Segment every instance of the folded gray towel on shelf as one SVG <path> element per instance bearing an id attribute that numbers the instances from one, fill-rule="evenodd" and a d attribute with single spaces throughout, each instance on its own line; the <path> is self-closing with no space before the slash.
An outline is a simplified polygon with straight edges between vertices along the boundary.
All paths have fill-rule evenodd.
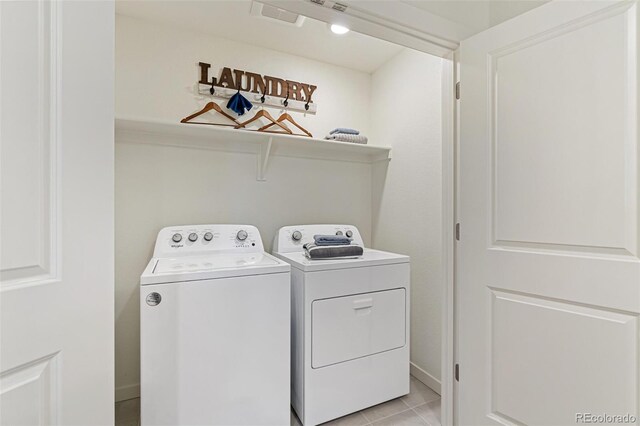
<path id="1" fill-rule="evenodd" d="M 310 242 L 304 245 L 304 256 L 311 260 L 324 259 L 357 258 L 363 255 L 363 248 L 360 246 L 351 244 L 350 245 L 319 246 Z"/>
<path id="2" fill-rule="evenodd" d="M 335 245 L 347 245 L 351 244 L 351 239 L 345 236 L 341 235 L 314 235 L 314 240 L 316 245 L 320 246 Z"/>
<path id="3" fill-rule="evenodd" d="M 348 142 L 362 144 L 367 144 L 368 140 L 367 136 L 350 134 L 339 133 L 335 133 L 325 137 L 326 140 L 333 140 L 343 142 Z"/>
<path id="4" fill-rule="evenodd" d="M 357 130 L 349 128 L 336 128 L 330 132 L 330 135 L 337 134 L 335 133 L 349 134 L 358 135 L 360 132 Z"/>

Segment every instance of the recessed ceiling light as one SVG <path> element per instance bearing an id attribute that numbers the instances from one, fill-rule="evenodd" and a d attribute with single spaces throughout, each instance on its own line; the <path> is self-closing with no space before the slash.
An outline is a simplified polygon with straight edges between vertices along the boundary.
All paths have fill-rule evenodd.
<path id="1" fill-rule="evenodd" d="M 330 27 L 331 31 L 336 34 L 341 35 L 348 33 L 350 30 L 347 28 L 343 26 L 335 24 L 332 24 Z"/>

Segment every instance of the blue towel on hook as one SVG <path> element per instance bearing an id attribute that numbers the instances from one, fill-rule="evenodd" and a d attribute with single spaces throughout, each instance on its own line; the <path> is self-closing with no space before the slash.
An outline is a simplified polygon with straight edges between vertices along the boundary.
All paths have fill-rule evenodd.
<path id="1" fill-rule="evenodd" d="M 337 133 L 346 134 L 359 135 L 360 132 L 358 130 L 347 128 L 336 128 L 329 133 L 332 135 Z"/>
<path id="2" fill-rule="evenodd" d="M 251 102 L 247 99 L 238 91 L 237 93 L 232 96 L 229 100 L 227 104 L 227 108 L 235 112 L 239 115 L 242 115 L 247 111 L 251 110 L 252 106 Z"/>
<path id="3" fill-rule="evenodd" d="M 314 240 L 316 245 L 320 246 L 335 245 L 351 245 L 351 239 L 345 236 L 337 235 L 314 235 Z"/>

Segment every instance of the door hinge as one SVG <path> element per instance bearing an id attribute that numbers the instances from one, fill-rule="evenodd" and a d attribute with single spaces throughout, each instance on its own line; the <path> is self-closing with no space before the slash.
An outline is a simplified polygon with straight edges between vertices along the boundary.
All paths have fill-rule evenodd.
<path id="1" fill-rule="evenodd" d="M 456 100 L 459 100 L 460 98 L 460 82 L 457 82 L 455 86 L 455 94 Z"/>
<path id="2" fill-rule="evenodd" d="M 455 379 L 458 383 L 459 381 L 459 364 L 455 364 L 454 373 Z"/>
<path id="3" fill-rule="evenodd" d="M 457 241 L 460 241 L 460 223 L 456 223 L 455 228 L 455 237 Z"/>

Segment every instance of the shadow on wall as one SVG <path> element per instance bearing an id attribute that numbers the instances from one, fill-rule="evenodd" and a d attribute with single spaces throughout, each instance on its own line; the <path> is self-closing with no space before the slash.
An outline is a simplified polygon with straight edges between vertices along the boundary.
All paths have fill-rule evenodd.
<path id="1" fill-rule="evenodd" d="M 374 235 L 379 226 L 380 214 L 382 207 L 383 197 L 390 161 L 383 161 L 372 164 L 372 230 L 374 230 Z M 376 242 L 372 241 L 372 247 Z"/>
<path id="2" fill-rule="evenodd" d="M 392 147 L 392 161 L 387 164 L 375 164 L 372 170 L 372 248 L 405 254 L 411 256 L 411 350 L 412 372 L 434 389 L 439 389 L 441 360 L 442 236 L 442 58 L 407 49 L 380 67 L 372 76 L 372 118 L 372 140 Z M 398 108 L 398 93 L 407 93 L 406 82 L 412 82 L 410 93 L 412 99 L 416 99 L 409 108 Z"/>

